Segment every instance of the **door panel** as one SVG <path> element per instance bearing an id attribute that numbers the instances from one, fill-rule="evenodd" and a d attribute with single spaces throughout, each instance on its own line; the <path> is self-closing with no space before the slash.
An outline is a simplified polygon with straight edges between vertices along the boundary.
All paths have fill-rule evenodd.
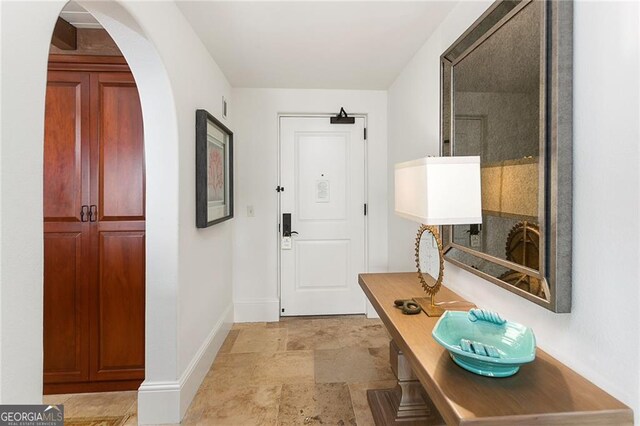
<path id="1" fill-rule="evenodd" d="M 80 222 L 80 212 L 84 197 L 86 202 L 86 185 L 88 177 L 88 150 L 84 153 L 81 146 L 88 145 L 89 133 L 89 73 L 72 73 L 50 72 L 48 78 L 45 107 L 44 170 L 44 213 L 45 221 L 59 221 Z"/>
<path id="2" fill-rule="evenodd" d="M 296 201 L 299 213 L 298 220 L 303 221 L 338 220 L 344 221 L 347 216 L 347 194 L 350 184 L 347 169 L 349 162 L 349 145 L 351 144 L 349 132 L 342 132 L 338 135 L 323 133 L 297 133 L 294 141 L 295 145 L 295 166 L 297 183 L 296 188 Z"/>
<path id="3" fill-rule="evenodd" d="M 99 234 L 99 278 L 96 298 L 98 302 L 95 319 L 92 323 L 95 328 L 93 335 L 98 337 L 92 341 L 92 351 L 96 354 L 92 368 L 92 378 L 96 380 L 108 380 L 144 378 L 144 344 L 145 246 L 144 231 L 132 232 L 116 232 L 106 231 Z"/>
<path id="4" fill-rule="evenodd" d="M 44 311 L 43 319 L 44 383 L 57 383 L 87 380 L 89 373 L 88 277 L 87 273 L 88 247 L 90 237 L 88 224 L 81 221 L 82 204 L 88 204 L 90 121 L 89 123 L 90 75 L 83 72 L 48 72 L 45 111 L 43 201 L 44 225 Z"/>
<path id="5" fill-rule="evenodd" d="M 144 157 L 142 116 L 138 93 L 133 77 L 129 74 L 119 73 L 100 73 L 98 77 L 99 103 L 98 127 L 100 146 L 99 170 L 100 220 L 137 219 L 144 219 Z"/>
<path id="6" fill-rule="evenodd" d="M 94 292 L 91 297 L 94 308 L 92 320 L 91 369 L 90 373 L 92 380 L 109 380 L 144 379 L 145 253 L 145 190 L 144 149 L 142 115 L 138 94 L 133 77 L 130 73 L 94 73 L 92 77 L 92 90 L 95 95 L 92 99 L 95 112 L 92 143 L 92 204 L 98 206 L 97 222 L 93 224 L 92 242 L 95 276 Z"/>
<path id="7" fill-rule="evenodd" d="M 306 289 L 324 290 L 349 289 L 349 257 L 350 241 L 346 240 L 304 240 L 295 242 L 296 286 L 296 291 L 302 291 Z"/>
<path id="8" fill-rule="evenodd" d="M 44 239 L 44 328 L 44 382 L 63 382 L 87 380 L 89 368 L 88 360 L 89 342 L 88 335 L 87 288 L 84 273 L 83 245 L 86 244 L 86 232 L 84 237 L 77 224 L 78 232 L 46 233 Z"/>
<path id="9" fill-rule="evenodd" d="M 292 236 L 291 248 L 281 246 L 280 257 L 281 295 L 282 315 L 312 315 L 365 313 L 365 299 L 357 281 L 357 274 L 365 271 L 365 218 L 363 210 L 365 201 L 365 160 L 364 119 L 358 118 L 353 125 L 331 125 L 328 118 L 288 118 L 281 118 L 281 184 L 287 190 L 280 193 L 281 213 L 291 213 L 291 230 L 298 232 Z"/>

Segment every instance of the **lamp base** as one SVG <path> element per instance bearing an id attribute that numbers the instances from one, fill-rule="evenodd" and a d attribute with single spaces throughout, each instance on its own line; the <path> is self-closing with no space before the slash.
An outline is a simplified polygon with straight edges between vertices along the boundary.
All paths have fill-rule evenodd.
<path id="1" fill-rule="evenodd" d="M 418 297 L 413 299 L 417 303 L 418 303 L 424 312 L 430 317 L 440 317 L 446 310 L 437 305 L 433 304 L 433 297 Z"/>

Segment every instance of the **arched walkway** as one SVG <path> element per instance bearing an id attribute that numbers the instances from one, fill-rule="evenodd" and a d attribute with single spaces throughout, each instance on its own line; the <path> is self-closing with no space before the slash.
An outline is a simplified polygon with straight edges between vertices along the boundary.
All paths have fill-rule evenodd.
<path id="1" fill-rule="evenodd" d="M 65 2 L 2 2 L 0 13 L 2 24 L 2 115 L 0 171 L 1 184 L 0 271 L 0 375 L 2 379 L 0 398 L 1 403 L 40 403 L 42 394 L 42 288 L 43 258 L 42 225 L 43 133 L 47 59 L 53 27 Z M 126 58 L 137 82 L 143 113 L 145 145 L 147 233 L 146 256 L 146 379 L 154 382 L 175 381 L 177 374 L 177 297 L 178 269 L 177 260 L 178 238 L 178 127 L 174 100 L 167 71 L 158 53 L 135 17 L 124 5 L 114 1 L 97 2 L 79 1 L 81 5 L 94 15 L 116 42 Z M 22 33 L 23 46 L 13 45 Z"/>

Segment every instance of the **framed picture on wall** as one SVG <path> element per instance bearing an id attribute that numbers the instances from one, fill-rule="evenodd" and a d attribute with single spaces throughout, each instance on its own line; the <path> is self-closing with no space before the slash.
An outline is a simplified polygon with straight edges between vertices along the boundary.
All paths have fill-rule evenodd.
<path id="1" fill-rule="evenodd" d="M 233 133 L 219 121 L 205 110 L 199 109 L 196 113 L 196 227 L 205 228 L 232 218 L 233 214 Z"/>

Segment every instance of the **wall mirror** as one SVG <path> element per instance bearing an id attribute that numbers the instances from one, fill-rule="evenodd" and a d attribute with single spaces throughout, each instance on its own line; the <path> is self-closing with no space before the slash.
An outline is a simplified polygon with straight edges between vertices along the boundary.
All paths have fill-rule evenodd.
<path id="1" fill-rule="evenodd" d="M 481 162 L 483 223 L 479 225 L 460 225 L 443 227 L 444 259 L 555 312 L 570 312 L 571 305 L 572 118 L 572 3 L 568 1 L 522 1 L 496 1 L 441 57 L 441 155 L 480 155 Z"/>

